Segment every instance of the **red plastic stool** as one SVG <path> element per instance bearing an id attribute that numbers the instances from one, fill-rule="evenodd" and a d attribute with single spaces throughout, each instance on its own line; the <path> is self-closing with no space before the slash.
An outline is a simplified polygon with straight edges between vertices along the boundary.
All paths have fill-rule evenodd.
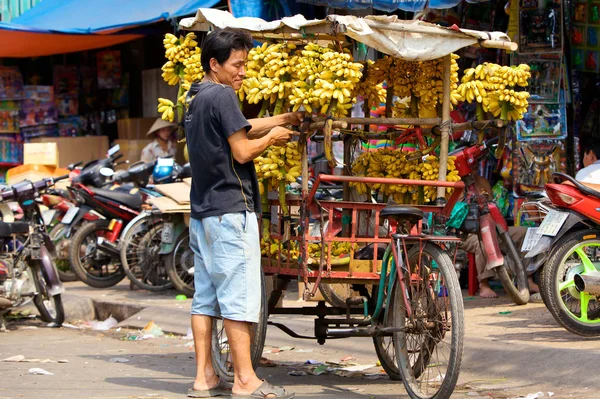
<path id="1" fill-rule="evenodd" d="M 472 253 L 468 253 L 468 290 L 469 296 L 475 296 L 479 288 L 479 285 L 477 277 L 477 270 L 475 260 L 475 255 Z"/>

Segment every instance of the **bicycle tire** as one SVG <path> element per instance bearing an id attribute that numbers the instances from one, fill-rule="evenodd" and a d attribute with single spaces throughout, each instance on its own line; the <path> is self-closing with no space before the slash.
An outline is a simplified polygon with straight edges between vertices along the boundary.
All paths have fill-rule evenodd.
<path id="1" fill-rule="evenodd" d="M 212 360 L 213 367 L 217 375 L 222 379 L 229 382 L 233 382 L 234 378 L 233 360 L 231 356 L 231 352 L 228 348 L 221 345 L 220 342 L 224 343 L 223 339 L 225 331 L 223 320 L 214 319 L 213 322 L 213 330 L 211 342 Z M 251 353 L 251 359 L 252 365 L 255 370 L 258 366 L 263 352 L 267 329 L 268 311 L 265 278 L 261 270 L 261 307 L 258 323 L 250 323 Z"/>
<path id="2" fill-rule="evenodd" d="M 100 266 L 100 274 L 102 274 L 102 269 L 106 266 L 112 265 L 114 270 L 105 276 L 98 276 L 89 272 L 81 262 L 81 252 L 85 241 L 85 255 L 88 256 L 88 251 L 94 251 L 94 256 L 98 249 L 93 247 L 98 232 L 103 231 L 107 231 L 111 221 L 104 219 L 87 222 L 74 234 L 69 251 L 69 255 L 72 269 L 81 281 L 90 286 L 96 288 L 107 288 L 116 285 L 126 277 L 125 273 L 119 259 L 116 259 L 109 254 L 105 254 L 111 263 L 106 264 L 102 263 Z M 91 242 L 86 238 L 92 238 Z M 100 262 L 104 260 L 94 259 Z"/>
<path id="3" fill-rule="evenodd" d="M 573 232 L 564 237 L 560 242 L 560 246 L 556 247 L 551 256 L 542 269 L 541 276 L 543 283 L 539 288 L 544 289 L 544 296 L 546 299 L 546 305 L 551 314 L 560 325 L 570 332 L 585 337 L 596 337 L 600 336 L 600 304 L 596 301 L 596 307 L 590 310 L 588 304 L 588 320 L 593 322 L 587 323 L 581 320 L 582 316 L 581 311 L 581 303 L 579 303 L 579 317 L 575 309 L 569 309 L 565 302 L 571 298 L 575 298 L 574 294 L 576 290 L 572 291 L 568 288 L 561 291 L 559 285 L 563 282 L 563 278 L 567 278 L 570 271 L 567 267 L 566 263 L 577 247 L 592 243 L 600 248 L 600 239 L 595 238 L 584 240 L 583 236 L 595 237 L 600 235 L 600 230 L 590 230 L 586 229 Z M 576 300 L 572 302 L 575 304 Z"/>
<path id="4" fill-rule="evenodd" d="M 530 295 L 526 271 L 519 258 L 515 259 L 516 250 L 512 241 L 503 234 L 497 234 L 502 243 L 504 248 L 509 248 L 503 253 L 505 260 L 504 265 L 497 267 L 494 270 L 504 289 L 507 294 L 515 304 L 520 305 L 528 304 Z"/>
<path id="5" fill-rule="evenodd" d="M 391 309 L 393 316 L 394 326 L 406 329 L 393 334 L 399 371 L 406 390 L 412 399 L 448 399 L 452 394 L 458 379 L 463 350 L 464 334 L 464 313 L 461 290 L 450 256 L 435 244 L 427 243 L 421 248 L 414 246 L 407 252 L 411 274 L 410 286 L 406 287 L 414 312 L 409 318 L 404 305 L 403 294 L 399 284 L 394 284 L 392 291 Z M 431 381 L 430 370 L 441 365 L 446 364 L 445 373 L 440 373 Z M 422 342 L 411 341 L 411 335 L 430 330 L 434 333 L 427 332 Z M 438 348 L 446 344 L 450 351 L 449 355 L 437 359 Z M 425 257 L 429 257 L 432 261 L 427 267 L 423 266 L 426 262 Z M 448 344 L 442 341 L 447 339 L 448 333 L 452 334 Z M 415 361 L 411 362 L 411 353 L 416 353 Z M 417 343 L 416 347 L 408 348 L 409 343 Z M 431 323 L 435 327 L 426 327 Z M 437 309 L 439 304 L 444 309 Z M 430 393 L 429 386 L 434 392 Z M 419 258 L 418 262 L 412 261 Z M 439 272 L 435 273 L 436 267 Z M 414 280 L 413 275 L 417 276 Z"/>
<path id="6" fill-rule="evenodd" d="M 398 381 L 402 379 L 398 366 L 393 336 L 373 336 L 373 341 L 376 353 L 382 367 L 391 380 L 396 380 Z M 384 326 L 394 326 L 393 317 L 393 312 L 387 312 L 384 307 L 382 321 Z M 388 292 L 384 294 L 387 296 L 391 291 L 388 286 Z M 375 293 L 378 287 L 374 285 L 374 289 Z M 385 297 L 384 299 L 384 305 L 385 303 Z"/>
<path id="7" fill-rule="evenodd" d="M 142 289 L 154 292 L 161 292 L 172 288 L 173 284 L 169 279 L 163 257 L 158 254 L 160 247 L 160 234 L 162 230 L 162 220 L 154 219 L 151 214 L 147 217 L 137 220 L 120 240 L 120 259 L 125 273 L 131 282 L 138 287 Z"/>
<path id="8" fill-rule="evenodd" d="M 177 291 L 185 295 L 189 298 L 193 297 L 195 293 L 194 275 L 189 273 L 190 266 L 194 267 L 194 255 L 189 243 L 189 230 L 185 230 L 177 239 L 173 249 L 165 258 L 165 266 L 170 280 Z"/>

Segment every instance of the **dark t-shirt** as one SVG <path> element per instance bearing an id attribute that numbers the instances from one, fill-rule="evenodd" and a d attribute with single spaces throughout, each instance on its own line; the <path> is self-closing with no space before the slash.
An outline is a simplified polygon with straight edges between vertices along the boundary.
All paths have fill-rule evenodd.
<path id="1" fill-rule="evenodd" d="M 239 108 L 238 99 L 232 87 L 211 82 L 193 83 L 189 93 L 195 96 L 189 104 L 185 119 L 186 138 L 192 174 L 192 183 L 190 196 L 192 217 L 198 219 L 242 211 L 260 212 L 260 202 L 257 179 L 253 161 L 241 165 L 234 158 L 227 138 L 242 129 L 249 131 L 251 127 Z"/>

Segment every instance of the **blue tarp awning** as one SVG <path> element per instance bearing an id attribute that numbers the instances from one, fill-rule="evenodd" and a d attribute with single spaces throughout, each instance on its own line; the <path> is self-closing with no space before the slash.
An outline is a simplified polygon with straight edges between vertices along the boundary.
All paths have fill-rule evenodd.
<path id="1" fill-rule="evenodd" d="M 219 0 L 103 0 L 99 1 L 81 0 L 45 0 L 17 18 L 13 19 L 13 23 L 38 29 L 56 32 L 86 34 L 120 30 L 127 28 L 194 14 L 198 8 L 209 8 L 217 4 Z"/>
<path id="2" fill-rule="evenodd" d="M 194 14 L 200 8 L 214 6 L 220 0 L 103 0 L 99 1 L 83 0 L 45 0 L 9 23 L 0 23 L 0 58 L 16 58 L 31 57 L 72 52 L 105 47 L 133 40 L 142 36 L 138 34 L 114 34 L 125 29 Z"/>
<path id="3" fill-rule="evenodd" d="M 441 9 L 452 8 L 459 4 L 462 0 L 297 0 L 300 2 L 342 9 L 357 9 L 374 8 L 382 11 L 389 12 L 400 10 L 411 12 L 417 12 L 427 8 Z M 470 3 L 475 3 L 484 2 L 490 0 L 466 0 Z"/>

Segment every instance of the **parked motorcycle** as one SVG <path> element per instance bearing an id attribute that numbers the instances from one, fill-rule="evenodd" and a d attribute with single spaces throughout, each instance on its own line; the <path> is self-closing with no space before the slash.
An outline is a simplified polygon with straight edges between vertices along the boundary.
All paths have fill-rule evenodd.
<path id="1" fill-rule="evenodd" d="M 453 151 L 450 155 L 455 156 L 455 167 L 465 186 L 466 201 L 469 207 L 469 212 L 462 228 L 465 232 L 478 235 L 487 259 L 486 270 L 493 270 L 502 284 L 508 296 L 518 305 L 526 304 L 529 300 L 529 290 L 526 272 L 519 255 L 519 251 L 510 237 L 507 224 L 495 202 L 489 200 L 487 195 L 480 193 L 475 184 L 473 173 L 478 166 L 479 161 L 489 154 L 489 145 L 497 139 L 492 139 L 487 142 L 477 143 Z M 500 243 L 506 250 L 504 254 L 501 250 Z"/>
<path id="2" fill-rule="evenodd" d="M 541 257 L 545 262 L 541 272 L 540 292 L 546 306 L 558 323 L 569 331 L 582 336 L 600 336 L 600 251 L 600 192 L 586 186 L 569 176 L 561 173 L 553 173 L 554 183 L 545 185 L 545 190 L 552 204 L 549 211 L 538 228 L 539 238 L 533 249 L 526 256 L 530 258 L 540 257 L 540 254 L 549 253 L 547 257 Z"/>
<path id="3" fill-rule="evenodd" d="M 48 178 L 37 182 L 25 181 L 15 184 L 0 194 L 2 202 L 16 200 L 23 211 L 23 218 L 17 222 L 6 222 L 14 215 L 6 214 L 7 207 L 4 207 L 3 219 L 0 223 L 0 329 L 5 329 L 3 315 L 15 307 L 21 306 L 33 301 L 43 320 L 50 323 L 54 326 L 60 326 L 64 320 L 64 312 L 61 296 L 64 290 L 54 263 L 55 249 L 51 239 L 47 233 L 46 228 L 37 199 L 40 192 L 54 185 L 57 181 L 68 178 L 68 174 L 57 178 Z"/>

